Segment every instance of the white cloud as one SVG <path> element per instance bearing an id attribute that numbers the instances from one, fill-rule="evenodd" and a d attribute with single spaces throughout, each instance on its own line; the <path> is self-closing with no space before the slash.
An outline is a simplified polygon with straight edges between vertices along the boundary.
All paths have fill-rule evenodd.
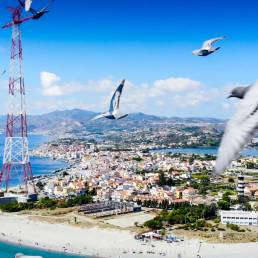
<path id="1" fill-rule="evenodd" d="M 48 96 L 60 96 L 80 91 L 105 92 L 112 92 L 115 88 L 119 81 L 115 81 L 111 78 L 108 78 L 100 80 L 90 80 L 83 84 L 74 82 L 61 83 L 61 78 L 57 75 L 53 73 L 49 72 L 41 72 L 41 81 L 42 91 L 43 95 Z M 172 93 L 185 92 L 200 89 L 204 86 L 201 82 L 189 79 L 190 78 L 173 77 L 161 80 L 157 80 L 150 84 L 144 83 L 137 85 L 129 81 L 126 81 L 126 88 L 138 96 L 142 98 L 153 98 L 157 97 L 162 96 L 168 93 Z"/>
<path id="2" fill-rule="evenodd" d="M 112 78 L 105 78 L 107 79 L 97 80 L 99 81 L 93 80 L 91 80 L 86 83 L 83 88 L 88 91 L 104 92 L 108 92 L 113 90 L 115 86 L 115 84 Z"/>
<path id="3" fill-rule="evenodd" d="M 45 96 L 49 96 L 53 97 L 67 95 L 77 92 L 109 92 L 115 89 L 116 83 L 110 78 L 108 78 L 100 80 L 90 80 L 83 84 L 78 82 L 72 82 L 62 83 L 61 78 L 57 75 L 54 73 L 44 71 L 40 73 L 40 77 L 42 90 L 42 94 Z"/>
<path id="4" fill-rule="evenodd" d="M 211 102 L 216 95 L 216 91 L 211 91 L 207 89 L 205 90 L 200 90 L 196 91 L 188 92 L 186 94 L 178 95 L 174 95 L 176 96 L 172 97 L 172 100 L 176 106 L 184 108 L 189 107 L 196 107 L 206 102 Z"/>
<path id="5" fill-rule="evenodd" d="M 212 88 L 199 81 L 188 78 L 180 77 L 171 77 L 163 79 L 157 80 L 150 83 L 144 83 L 136 84 L 127 80 L 121 100 L 121 112 L 146 112 L 151 113 L 156 111 L 155 106 L 161 112 L 168 114 L 170 109 L 174 112 L 195 109 L 196 111 L 205 104 L 206 107 L 208 102 L 217 107 L 220 111 L 224 110 L 231 109 L 228 104 L 222 105 L 223 102 L 233 84 L 220 88 Z M 84 108 L 96 111 L 105 111 L 108 107 L 110 99 L 115 89 L 121 80 L 114 80 L 111 76 L 100 80 L 91 80 L 84 83 L 74 82 L 62 82 L 61 78 L 54 73 L 46 72 L 42 72 L 41 77 L 42 95 L 55 97 L 67 95 L 61 99 L 56 98 L 51 104 L 53 109 L 80 108 Z M 82 92 L 87 94 L 73 94 Z M 208 108 L 205 108 L 204 113 Z"/>
<path id="6" fill-rule="evenodd" d="M 154 82 L 150 90 L 149 95 L 152 97 L 162 96 L 163 95 L 170 92 L 184 92 L 199 89 L 203 87 L 202 83 L 198 81 L 192 80 L 188 78 L 175 77 L 171 77 L 166 79 L 154 81 Z"/>
<path id="7" fill-rule="evenodd" d="M 43 91 L 43 95 L 48 96 L 59 96 L 63 95 L 63 93 L 62 89 L 57 83 L 61 80 L 60 77 L 59 77 L 53 73 L 45 72 L 41 72 L 41 83 Z"/>
<path id="8" fill-rule="evenodd" d="M 222 108 L 225 110 L 229 110 L 231 107 L 229 103 L 222 103 Z"/>
<path id="9" fill-rule="evenodd" d="M 61 82 L 61 78 L 55 74 L 54 73 L 46 72 L 41 72 L 40 76 L 42 89 L 42 94 L 45 96 L 61 96 L 80 91 L 82 87 L 80 84 L 71 82 L 63 84 Z"/>
<path id="10" fill-rule="evenodd" d="M 156 106 L 159 107 L 164 107 L 165 103 L 163 101 L 159 100 L 158 99 L 155 103 Z"/>
<path id="11" fill-rule="evenodd" d="M 161 80 L 157 80 L 152 83 L 148 84 L 144 83 L 145 84 L 135 85 L 131 82 L 129 87 L 126 86 L 123 99 L 124 107 L 132 112 L 139 111 L 148 111 L 149 106 L 153 104 L 161 108 L 164 107 L 179 106 L 177 107 L 196 106 L 205 101 L 208 97 L 203 93 L 205 88 L 204 84 L 198 81 L 192 80 L 188 78 L 175 77 L 171 77 L 166 79 Z M 187 101 L 183 100 L 187 97 Z M 181 102 L 184 101 L 184 103 Z"/>

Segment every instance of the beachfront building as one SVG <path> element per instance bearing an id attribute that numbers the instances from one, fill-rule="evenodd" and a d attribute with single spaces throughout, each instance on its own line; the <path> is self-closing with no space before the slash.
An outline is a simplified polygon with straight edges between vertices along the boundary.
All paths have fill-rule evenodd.
<path id="1" fill-rule="evenodd" d="M 258 226 L 258 214 L 257 212 L 249 211 L 235 210 L 227 211 L 221 210 L 220 213 L 221 219 L 221 223 L 224 224 L 246 225 L 253 226 Z"/>
<path id="2" fill-rule="evenodd" d="M 244 193 L 245 183 L 243 174 L 239 174 L 238 177 L 238 182 L 237 189 L 238 197 L 242 198 L 244 195 Z"/>

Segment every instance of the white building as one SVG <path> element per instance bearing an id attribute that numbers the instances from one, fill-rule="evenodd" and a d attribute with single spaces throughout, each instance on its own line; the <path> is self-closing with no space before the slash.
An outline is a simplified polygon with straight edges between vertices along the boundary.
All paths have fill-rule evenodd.
<path id="1" fill-rule="evenodd" d="M 225 211 L 221 210 L 220 212 L 221 218 L 221 222 L 222 224 L 226 224 L 245 225 L 258 226 L 258 214 L 257 212 L 249 211 L 241 211 L 237 210 Z"/>
<path id="2" fill-rule="evenodd" d="M 245 184 L 244 177 L 242 174 L 239 174 L 238 177 L 238 184 L 237 189 L 238 195 L 239 197 L 243 197 L 244 195 Z"/>

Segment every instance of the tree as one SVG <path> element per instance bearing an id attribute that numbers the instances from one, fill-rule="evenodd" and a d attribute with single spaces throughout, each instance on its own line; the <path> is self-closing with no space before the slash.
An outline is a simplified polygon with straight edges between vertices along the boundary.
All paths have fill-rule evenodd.
<path id="1" fill-rule="evenodd" d="M 139 162 L 143 160 L 141 157 L 133 157 L 132 160 L 137 161 Z"/>
<path id="2" fill-rule="evenodd" d="M 37 207 L 41 209 L 47 208 L 51 208 L 56 207 L 57 203 L 57 200 L 51 199 L 49 197 L 45 197 L 45 198 L 40 199 L 38 203 L 37 202 Z"/>
<path id="3" fill-rule="evenodd" d="M 219 200 L 217 204 L 220 209 L 223 210 L 230 210 L 230 203 L 224 200 Z"/>
<path id="4" fill-rule="evenodd" d="M 166 184 L 169 186 L 175 186 L 175 182 L 170 176 L 167 180 Z"/>
<path id="5" fill-rule="evenodd" d="M 257 164 L 253 162 L 246 162 L 246 168 L 249 169 L 257 169 Z"/>
<path id="6" fill-rule="evenodd" d="M 44 184 L 40 181 L 39 180 L 36 184 L 37 187 L 42 191 L 44 188 L 45 184 Z"/>
<path id="7" fill-rule="evenodd" d="M 191 166 L 194 162 L 195 158 L 194 153 L 189 159 L 189 163 Z"/>
<path id="8" fill-rule="evenodd" d="M 160 217 L 157 217 L 153 219 L 145 222 L 144 225 L 146 227 L 150 228 L 154 230 L 161 229 L 163 227 L 162 220 Z"/>
<path id="9" fill-rule="evenodd" d="M 145 226 L 149 227 L 152 229 L 162 228 L 162 225 L 167 224 L 173 225 L 176 224 L 186 224 L 187 229 L 188 228 L 197 228 L 199 224 L 203 224 L 202 220 L 214 218 L 216 215 L 217 207 L 213 204 L 208 206 L 206 205 L 191 206 L 188 204 L 183 204 L 179 206 L 174 205 L 172 210 L 170 212 L 166 211 L 162 211 L 159 216 L 158 216 L 151 220 L 145 223 Z"/>
<path id="10" fill-rule="evenodd" d="M 165 175 L 163 171 L 162 170 L 159 174 L 159 186 L 163 186 L 166 185 L 166 180 Z"/>
<path id="11" fill-rule="evenodd" d="M 231 202 L 230 195 L 232 193 L 228 192 L 225 192 L 222 197 L 222 200 L 230 203 Z"/>
<path id="12" fill-rule="evenodd" d="M 235 182 L 233 178 L 231 177 L 229 177 L 228 180 L 229 183 L 234 183 Z"/>
<path id="13" fill-rule="evenodd" d="M 204 195 L 208 194 L 207 193 L 207 187 L 202 185 L 199 187 L 199 194 Z"/>
<path id="14" fill-rule="evenodd" d="M 169 208 L 169 204 L 168 200 L 164 200 L 159 204 L 159 208 L 164 209 L 162 210 L 167 210 Z"/>
<path id="15" fill-rule="evenodd" d="M 252 211 L 252 207 L 251 206 L 248 202 L 244 202 L 242 205 L 242 209 L 246 211 Z"/>

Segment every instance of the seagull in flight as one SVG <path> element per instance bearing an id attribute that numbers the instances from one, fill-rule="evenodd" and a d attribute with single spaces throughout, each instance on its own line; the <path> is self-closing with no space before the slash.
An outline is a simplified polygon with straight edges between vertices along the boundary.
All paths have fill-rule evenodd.
<path id="1" fill-rule="evenodd" d="M 32 4 L 32 0 L 25 0 L 25 10 L 28 11 L 30 10 Z"/>
<path id="2" fill-rule="evenodd" d="M 192 53 L 197 56 L 207 56 L 211 54 L 220 49 L 220 47 L 214 47 L 213 44 L 218 41 L 225 39 L 225 36 L 221 36 L 223 37 L 219 37 L 211 39 L 210 39 L 204 42 L 201 49 L 196 50 L 195 49 Z"/>
<path id="3" fill-rule="evenodd" d="M 230 94 L 227 98 L 231 98 L 234 97 L 239 99 L 243 99 L 248 91 L 250 90 L 251 86 L 247 86 L 245 87 L 237 87 L 233 89 L 232 90 Z"/>
<path id="4" fill-rule="evenodd" d="M 45 14 L 49 12 L 48 7 L 52 4 L 54 0 L 50 0 L 50 2 L 44 7 L 38 11 L 37 11 L 31 7 L 31 4 L 26 6 L 26 3 L 27 1 L 32 2 L 31 0 L 25 0 L 25 2 L 21 1 L 23 0 L 18 0 L 21 6 L 25 8 L 25 11 L 28 6 L 29 6 L 29 7 L 28 11 L 31 12 L 32 16 L 31 18 L 35 20 L 39 19 Z"/>
<path id="5" fill-rule="evenodd" d="M 233 97 L 241 99 L 239 106 L 236 112 L 229 121 L 226 126 L 224 134 L 222 138 L 218 152 L 215 168 L 215 174 L 221 174 L 230 164 L 233 160 L 238 158 L 242 149 L 250 142 L 254 134 L 257 129 L 258 123 L 258 80 L 256 83 L 250 86 L 244 87 L 237 87 L 233 89 L 228 97 L 229 98 Z"/>
<path id="6" fill-rule="evenodd" d="M 6 70 L 3 70 L 0 74 L 0 79 L 3 75 L 4 77 L 4 75 L 6 72 Z"/>
<path id="7" fill-rule="evenodd" d="M 123 115 L 119 115 L 119 111 L 120 99 L 125 82 L 125 80 L 123 80 L 117 88 L 112 97 L 110 103 L 109 111 L 96 116 L 91 120 L 96 120 L 98 119 L 105 118 L 113 120 L 119 120 L 128 116 L 128 114 Z"/>

